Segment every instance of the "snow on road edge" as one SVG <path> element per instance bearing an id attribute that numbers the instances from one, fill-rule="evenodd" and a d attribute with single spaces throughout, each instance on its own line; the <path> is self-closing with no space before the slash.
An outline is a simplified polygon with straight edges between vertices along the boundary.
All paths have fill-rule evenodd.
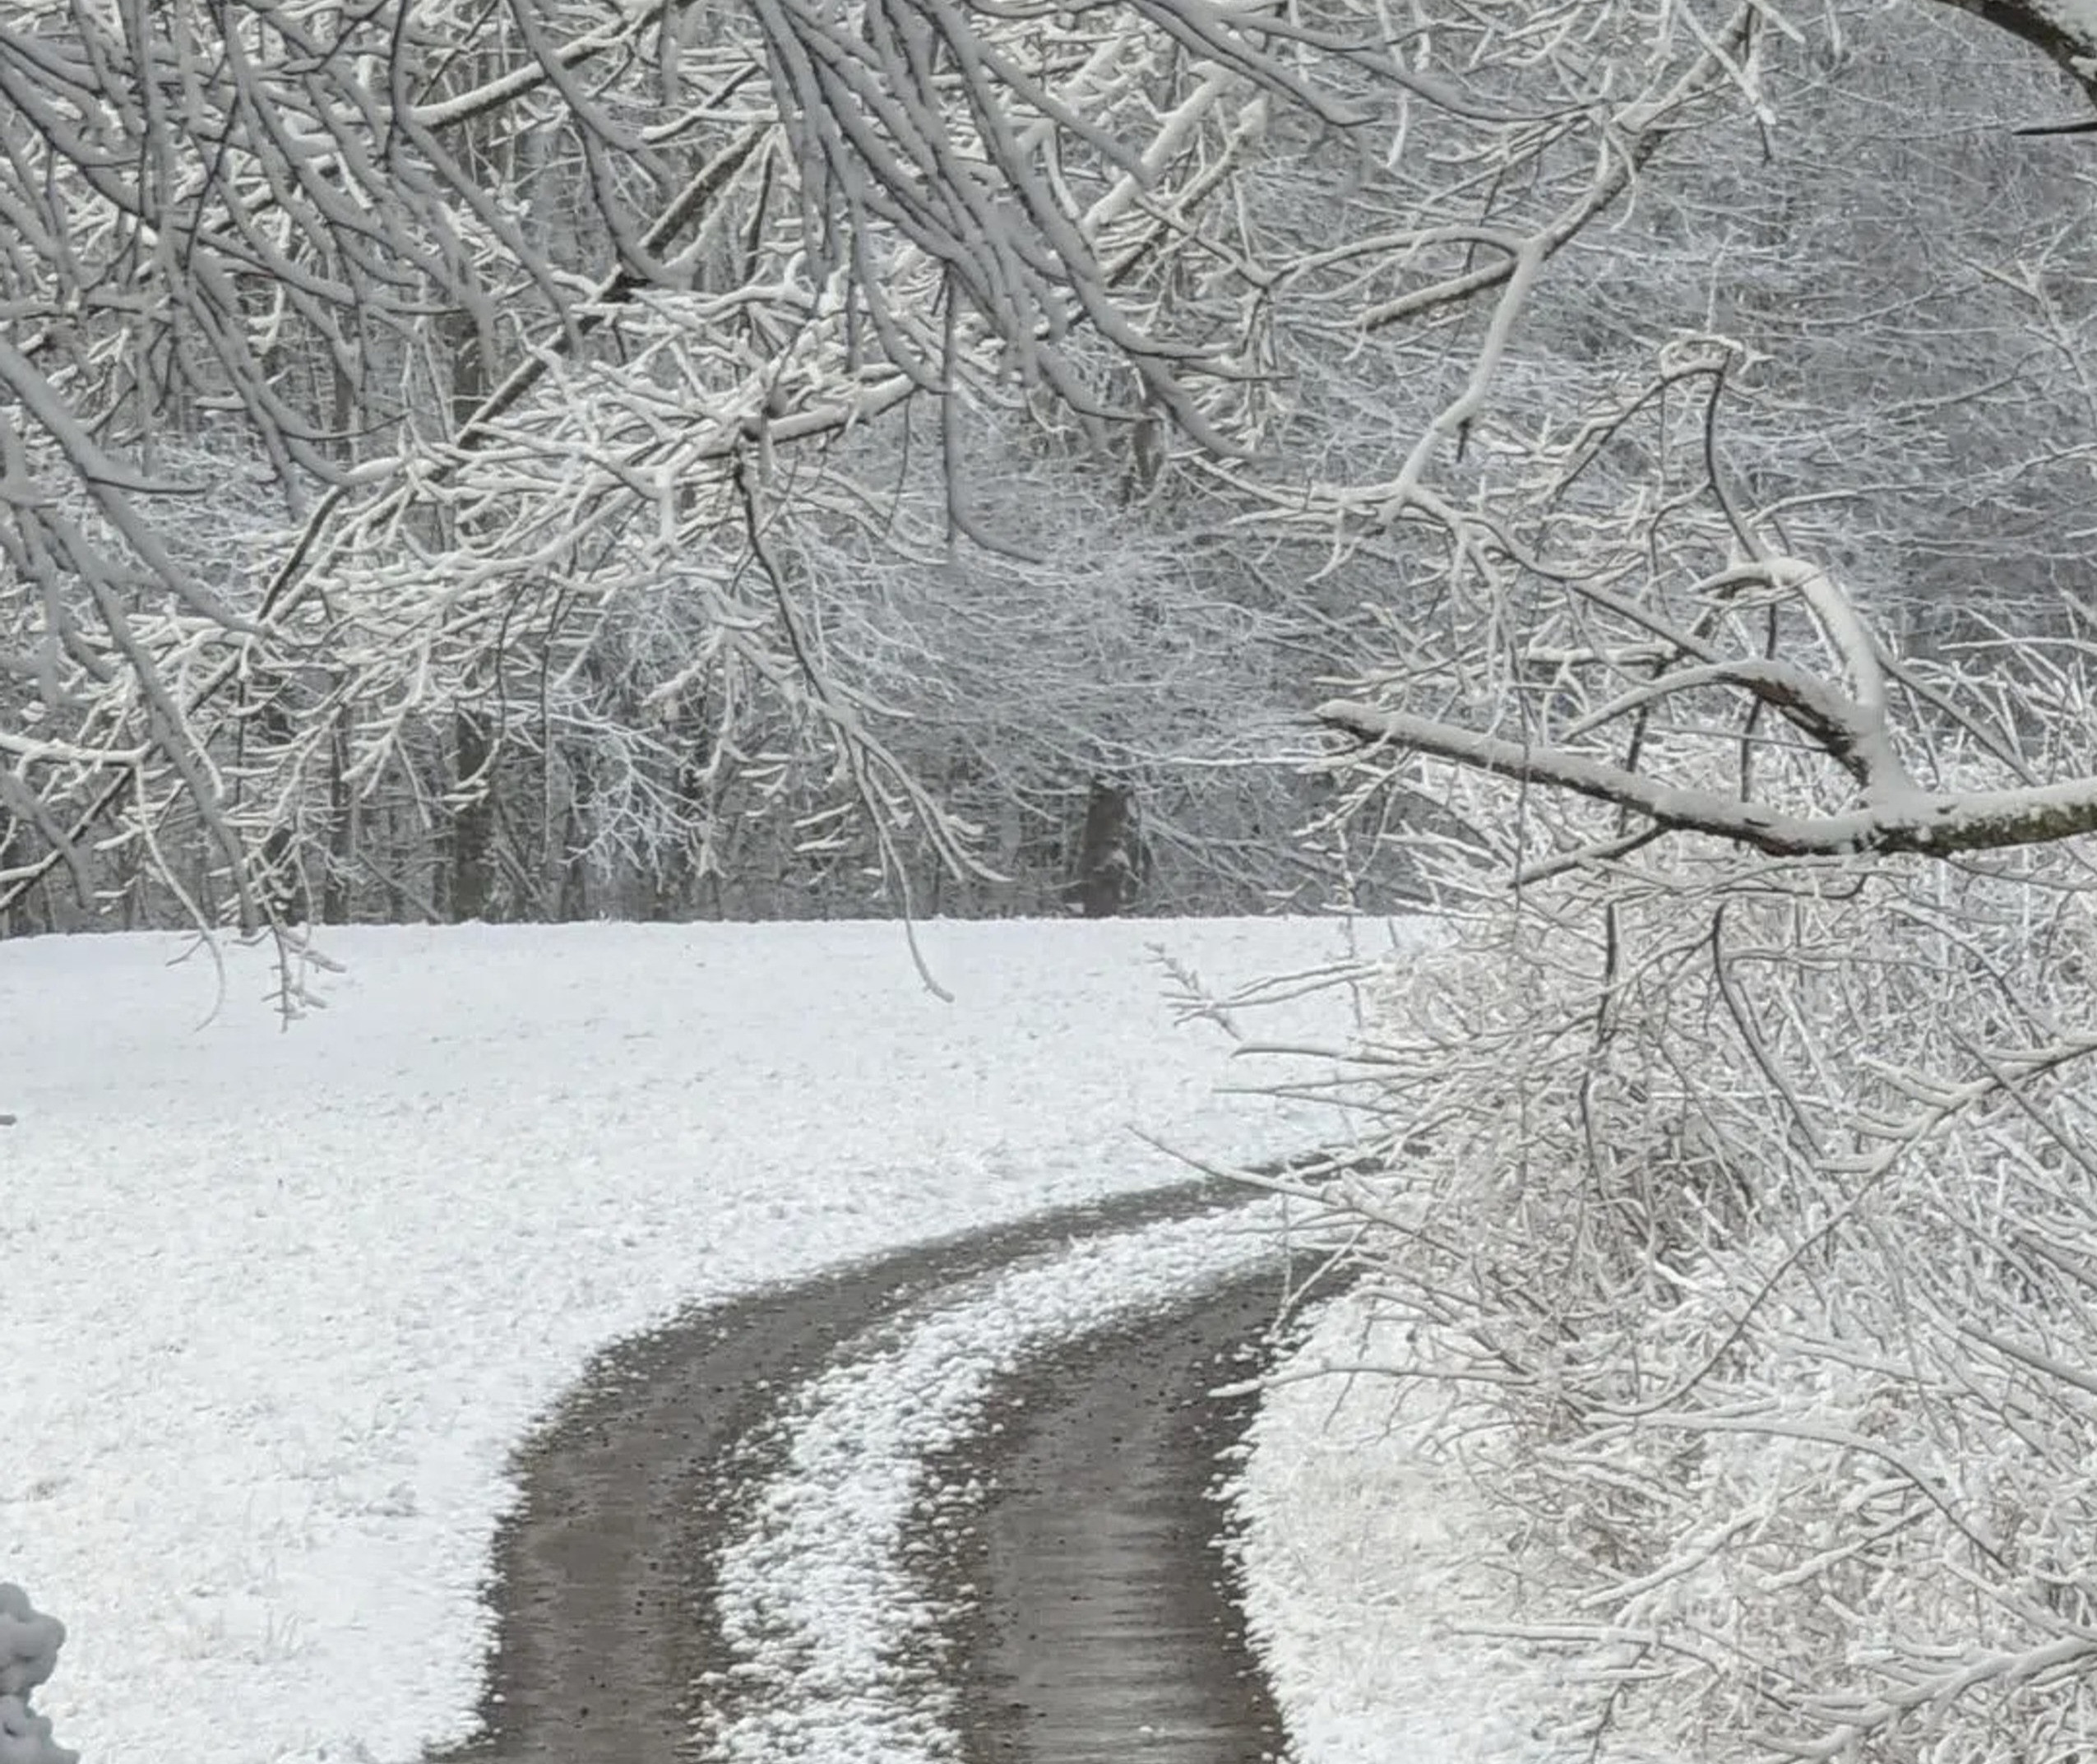
<path id="1" fill-rule="evenodd" d="M 1559 1725 L 1583 1700 L 1549 1658 L 1464 1631 L 1507 1621 L 1512 1614 L 1507 1544 L 1474 1479 L 1491 1472 L 1490 1414 L 1476 1398 L 1415 1380 L 1333 1369 L 1401 1363 L 1400 1322 L 1375 1317 L 1367 1298 L 1354 1293 L 1328 1301 L 1309 1315 L 1298 1343 L 1273 1367 L 1231 1494 L 1249 1635 L 1285 1720 L 1292 1764 L 1648 1764 L 1660 1754 L 1613 1735 L 1599 1747 Z M 1456 1401 L 1478 1410 L 1477 1456 L 1463 1465 L 1423 1447 L 1429 1407 Z"/>

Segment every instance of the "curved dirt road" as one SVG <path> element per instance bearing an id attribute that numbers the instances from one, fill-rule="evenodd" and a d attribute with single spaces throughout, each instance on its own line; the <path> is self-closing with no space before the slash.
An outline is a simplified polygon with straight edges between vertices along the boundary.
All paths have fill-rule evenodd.
<path id="1" fill-rule="evenodd" d="M 712 1559 L 721 1542 L 742 1530 L 769 1466 L 752 1456 L 788 1396 L 886 1318 L 949 1287 L 1084 1235 L 1132 1229 L 1234 1206 L 1244 1191 L 1213 1183 L 1148 1192 L 911 1249 L 809 1282 L 705 1310 L 600 1354 L 569 1399 L 520 1456 L 521 1505 L 498 1535 L 495 1646 L 479 1739 L 432 1757 L 431 1764 L 566 1764 L 586 1755 L 636 1764 L 689 1764 L 696 1686 L 731 1664 L 716 1630 Z M 932 1576 L 979 1594 L 947 1627 L 966 1755 L 984 1764 L 1086 1764 L 1141 1748 L 1159 1764 L 1252 1764 L 1279 1751 L 1274 1713 L 1238 1633 L 1215 1538 L 1220 1519 L 1207 1494 L 1217 1456 L 1243 1419 L 1202 1394 L 1246 1369 L 1232 1357 L 1276 1314 L 1280 1282 L 1273 1274 L 1189 1296 L 1165 1315 L 1104 1332 L 1048 1357 L 1002 1387 L 1005 1428 L 942 1455 L 941 1470 L 990 1490 L 974 1530 Z"/>

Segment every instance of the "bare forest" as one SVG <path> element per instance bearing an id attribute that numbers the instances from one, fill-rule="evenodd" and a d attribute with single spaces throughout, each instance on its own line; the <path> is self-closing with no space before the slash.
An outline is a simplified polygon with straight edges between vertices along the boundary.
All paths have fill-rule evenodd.
<path id="1" fill-rule="evenodd" d="M 1470 729 L 1593 693 L 1558 600 L 1571 581 L 1622 599 L 1738 569 L 1727 616 L 1813 623 L 1812 600 L 1765 563 L 1797 553 L 1900 654 L 1996 678 L 1985 646 L 2043 634 L 2071 657 L 2092 404 L 2085 346 L 2089 155 L 2007 128 L 2076 112 L 2040 48 L 1929 5 L 1347 7 L 895 7 L 30 3 L 0 26 L 0 928 L 582 917 L 1387 908 L 1422 891 L 1408 830 L 1441 822 L 1400 801 L 1364 817 L 1317 724 L 1378 739 L 1391 688 Z"/>

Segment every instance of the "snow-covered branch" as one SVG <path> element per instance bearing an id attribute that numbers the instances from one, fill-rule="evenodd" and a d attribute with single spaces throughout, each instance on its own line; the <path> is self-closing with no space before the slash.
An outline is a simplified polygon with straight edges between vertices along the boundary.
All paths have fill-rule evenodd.
<path id="1" fill-rule="evenodd" d="M 1666 783 L 1607 762 L 1364 704 L 1334 699 L 1318 707 L 1319 720 L 1369 747 L 1414 751 L 1525 784 L 1562 789 L 1630 811 L 1662 829 L 1703 833 L 1778 857 L 1840 856 L 1871 852 L 1935 856 L 2053 842 L 2097 830 L 2097 779 L 1996 791 L 1880 793 L 1875 803 L 1845 813 L 1812 817 L 1764 808 L 1718 790 Z"/>

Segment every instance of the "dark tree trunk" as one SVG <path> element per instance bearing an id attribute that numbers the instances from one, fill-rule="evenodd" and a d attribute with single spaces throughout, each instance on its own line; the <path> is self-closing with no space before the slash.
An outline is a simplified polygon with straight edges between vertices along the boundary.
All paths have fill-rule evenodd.
<path id="1" fill-rule="evenodd" d="M 489 767 L 492 749 L 486 723 L 474 711 L 461 707 L 454 717 L 456 780 L 459 799 L 454 813 L 450 918 L 454 924 L 492 918 L 494 871 L 493 855 L 494 812 Z"/>
<path id="2" fill-rule="evenodd" d="M 354 870 L 358 839 L 359 806 L 345 776 L 349 762 L 346 739 L 339 728 L 332 743 L 329 783 L 330 803 L 330 832 L 327 868 L 323 886 L 322 918 L 324 924 L 341 924 L 351 922 L 354 911 Z"/>
<path id="3" fill-rule="evenodd" d="M 35 910 L 38 897 L 44 893 L 49 883 L 39 882 L 35 887 L 25 890 L 0 904 L 0 938 L 34 934 L 53 928 L 46 898 L 45 910 L 39 917 Z M 0 834 L 0 869 L 18 865 L 27 866 L 35 854 L 34 831 L 22 822 L 11 818 L 2 823 L 6 831 Z"/>
<path id="4" fill-rule="evenodd" d="M 1135 901 L 1140 880 L 1141 849 L 1134 788 L 1125 782 L 1097 778 L 1090 785 L 1071 893 L 1084 917 L 1112 917 L 1127 910 Z"/>

